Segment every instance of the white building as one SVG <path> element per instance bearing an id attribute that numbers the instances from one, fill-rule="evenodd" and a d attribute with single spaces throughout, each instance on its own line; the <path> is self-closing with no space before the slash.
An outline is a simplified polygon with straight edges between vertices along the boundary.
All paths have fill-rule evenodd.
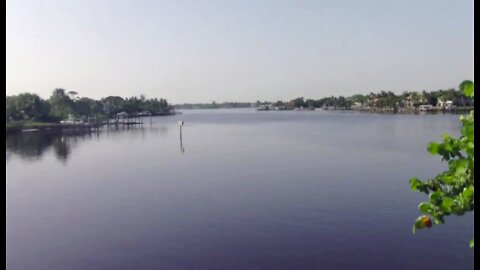
<path id="1" fill-rule="evenodd" d="M 453 107 L 453 101 L 449 100 L 446 101 L 438 100 L 437 105 L 438 108 L 444 108 L 448 109 Z"/>

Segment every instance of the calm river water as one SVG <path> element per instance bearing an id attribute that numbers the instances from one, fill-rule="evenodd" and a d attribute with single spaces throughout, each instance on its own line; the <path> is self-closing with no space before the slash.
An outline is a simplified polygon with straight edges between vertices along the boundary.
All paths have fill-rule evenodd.
<path id="1" fill-rule="evenodd" d="M 58 134 L 28 133 L 7 137 L 7 269 L 91 269 L 381 269 L 473 269 L 473 251 L 467 246 L 473 235 L 473 214 L 457 217 L 447 217 L 445 225 L 412 234 L 412 225 L 418 215 L 417 204 L 427 198 L 423 194 L 411 192 L 408 180 L 413 176 L 423 179 L 434 176 L 447 166 L 436 156 L 432 156 L 425 150 L 428 141 L 439 140 L 442 133 L 459 134 L 459 115 L 388 115 L 341 112 L 259 112 L 249 109 L 225 110 L 186 110 L 180 116 L 145 118 L 144 127 L 119 130 L 103 129 L 98 133 L 70 136 Z M 180 142 L 178 120 L 186 121 Z"/>

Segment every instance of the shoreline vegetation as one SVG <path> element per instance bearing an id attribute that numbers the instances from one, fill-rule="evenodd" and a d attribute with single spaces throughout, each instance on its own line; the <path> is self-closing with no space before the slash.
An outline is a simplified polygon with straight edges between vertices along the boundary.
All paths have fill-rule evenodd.
<path id="1" fill-rule="evenodd" d="M 33 131 L 42 129 L 58 129 L 73 128 L 78 129 L 97 128 L 103 125 L 115 124 L 118 125 L 143 124 L 142 117 L 151 116 L 164 116 L 177 114 L 174 108 L 168 103 L 166 99 L 147 99 L 143 94 L 138 97 L 124 98 L 117 96 L 110 96 L 97 100 L 85 97 L 78 97 L 78 93 L 74 91 L 66 92 L 64 89 L 56 88 L 48 99 L 43 99 L 37 95 L 32 93 L 23 93 L 6 97 L 6 134 L 23 131 Z"/>
<path id="2" fill-rule="evenodd" d="M 130 124 L 140 123 L 140 117 L 175 115 L 177 109 L 208 109 L 231 108 L 255 108 L 260 111 L 311 110 L 342 111 L 351 111 L 394 114 L 399 113 L 453 113 L 469 111 L 474 108 L 474 98 L 465 96 L 462 92 L 456 89 L 440 90 L 430 92 L 424 91 L 420 92 L 406 91 L 401 94 L 397 95 L 390 91 L 384 91 L 363 95 L 359 94 L 347 97 L 341 96 L 332 96 L 319 99 L 306 99 L 302 97 L 296 98 L 289 101 L 278 101 L 236 102 L 183 104 L 172 105 L 162 98 L 147 99 L 143 94 L 138 97 L 123 98 L 118 96 L 110 96 L 97 100 L 85 97 L 79 97 L 77 92 L 56 88 L 48 99 L 42 99 L 37 94 L 25 93 L 6 97 L 6 133 L 43 129 L 59 129 L 84 126 L 84 128 L 97 127 L 103 125 L 123 123 Z M 131 118 L 136 119 L 129 122 Z"/>
<path id="3" fill-rule="evenodd" d="M 424 90 L 423 92 L 405 91 L 401 95 L 397 95 L 390 91 L 382 91 L 378 93 L 371 93 L 364 95 L 359 94 L 347 97 L 341 96 L 337 97 L 333 96 L 320 99 L 306 99 L 303 97 L 296 98 L 289 101 L 279 101 L 273 102 L 269 101 L 245 102 L 232 102 L 216 103 L 214 100 L 212 103 L 180 104 L 172 106 L 176 109 L 207 109 L 230 108 L 255 108 L 260 111 L 306 110 L 338 110 L 368 112 L 381 113 L 406 113 L 435 112 L 452 113 L 472 110 L 474 106 L 474 98 L 465 96 L 461 91 L 452 88 L 447 90 L 440 90 L 428 92 Z"/>

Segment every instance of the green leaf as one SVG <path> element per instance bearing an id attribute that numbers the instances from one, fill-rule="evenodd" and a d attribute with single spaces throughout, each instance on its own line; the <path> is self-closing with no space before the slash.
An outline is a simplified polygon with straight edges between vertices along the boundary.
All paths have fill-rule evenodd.
<path id="1" fill-rule="evenodd" d="M 438 153 L 439 149 L 439 144 L 435 142 L 432 142 L 428 144 L 427 148 L 428 152 L 429 152 L 434 155 Z"/>
<path id="2" fill-rule="evenodd" d="M 419 179 L 415 178 L 411 178 L 409 182 L 410 182 L 410 186 L 412 191 L 416 191 L 418 186 L 423 184 Z"/>
<path id="3" fill-rule="evenodd" d="M 474 126 L 472 125 L 465 125 L 462 129 L 462 135 L 464 135 L 469 141 L 473 141 L 474 139 Z"/>
<path id="4" fill-rule="evenodd" d="M 431 208 L 431 204 L 427 203 L 420 203 L 418 207 L 419 210 L 423 213 L 427 214 L 429 213 Z"/>
<path id="5" fill-rule="evenodd" d="M 466 146 L 468 149 L 474 149 L 474 143 L 470 141 L 469 141 Z"/>
<path id="6" fill-rule="evenodd" d="M 440 175 L 442 176 L 438 176 L 438 179 L 444 183 L 446 184 L 450 184 L 450 185 L 455 183 L 456 181 L 456 180 L 453 176 L 449 175 Z"/>
<path id="7" fill-rule="evenodd" d="M 414 234 L 415 232 L 415 230 L 418 229 L 423 229 L 424 227 L 424 225 L 422 221 L 422 217 L 418 217 L 414 224 L 413 229 Z"/>
<path id="8" fill-rule="evenodd" d="M 438 191 L 431 193 L 429 196 L 430 201 L 433 202 L 434 202 L 443 196 L 443 193 L 441 191 Z"/>
<path id="9" fill-rule="evenodd" d="M 451 135 L 445 133 L 441 135 L 441 138 L 445 141 L 449 141 L 451 139 Z"/>
<path id="10" fill-rule="evenodd" d="M 474 194 L 474 186 L 469 186 L 471 187 L 465 188 L 465 189 L 462 193 L 465 198 L 473 198 Z"/>
<path id="11" fill-rule="evenodd" d="M 474 239 L 473 239 L 471 240 L 470 241 L 470 248 L 474 248 Z"/>
<path id="12" fill-rule="evenodd" d="M 466 80 L 462 82 L 459 87 L 462 92 L 468 97 L 474 96 L 474 84 L 473 82 L 469 80 Z"/>
<path id="13" fill-rule="evenodd" d="M 454 201 L 453 200 L 453 199 L 447 197 L 445 198 L 444 198 L 440 207 L 440 208 L 446 212 L 451 212 L 451 207 Z"/>

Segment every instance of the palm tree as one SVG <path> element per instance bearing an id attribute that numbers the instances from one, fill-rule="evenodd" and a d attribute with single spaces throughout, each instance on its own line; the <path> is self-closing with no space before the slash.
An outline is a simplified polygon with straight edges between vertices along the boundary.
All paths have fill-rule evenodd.
<path id="1" fill-rule="evenodd" d="M 77 94 L 78 96 L 78 92 L 74 91 L 69 91 L 68 93 L 69 97 L 73 100 L 77 100 L 78 99 Z"/>

